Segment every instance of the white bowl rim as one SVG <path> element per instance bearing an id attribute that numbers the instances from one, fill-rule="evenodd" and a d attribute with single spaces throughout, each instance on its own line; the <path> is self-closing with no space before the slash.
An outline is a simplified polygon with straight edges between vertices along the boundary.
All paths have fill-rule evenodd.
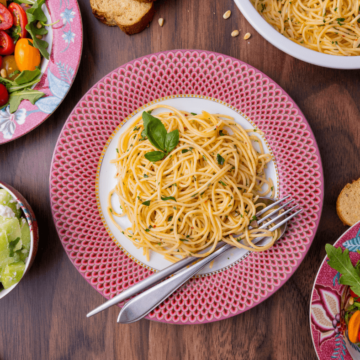
<path id="1" fill-rule="evenodd" d="M 13 285 L 7 289 L 3 289 L 0 293 L 0 299 L 4 298 L 7 295 L 21 282 L 25 275 L 31 263 L 31 261 L 34 249 L 34 231 L 30 230 L 30 249 L 29 254 L 27 258 L 26 264 L 23 276 L 22 277 L 19 282 Z M 22 210 L 27 208 L 17 199 L 17 197 L 7 186 L 2 183 L 0 183 L 0 189 L 5 189 L 17 202 L 20 206 Z M 27 221 L 30 228 L 31 229 L 29 219 L 25 216 L 26 221 Z M 22 214 L 25 214 L 24 210 Z"/>
<path id="2" fill-rule="evenodd" d="M 288 39 L 277 31 L 269 24 L 262 17 L 254 7 L 250 1 L 251 0 L 234 0 L 243 15 L 256 30 L 260 34 L 273 45 L 284 52 L 296 58 L 305 62 L 323 67 L 338 69 L 360 69 L 360 56 L 339 56 L 320 53 L 306 48 Z"/>

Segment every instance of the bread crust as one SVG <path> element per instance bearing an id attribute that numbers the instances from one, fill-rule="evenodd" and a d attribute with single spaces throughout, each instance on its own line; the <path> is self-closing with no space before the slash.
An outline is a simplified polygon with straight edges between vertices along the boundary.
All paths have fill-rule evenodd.
<path id="1" fill-rule="evenodd" d="M 119 22 L 118 22 L 115 17 L 115 21 L 119 28 L 127 34 L 130 35 L 136 34 L 144 30 L 152 20 L 155 14 L 155 8 L 153 4 L 152 5 L 149 11 L 136 23 L 132 25 L 124 25 Z"/>
<path id="2" fill-rule="evenodd" d="M 155 8 L 152 3 L 150 8 L 136 23 L 129 25 L 122 24 L 113 14 L 109 14 L 101 11 L 95 7 L 92 0 L 90 0 L 90 3 L 94 16 L 106 25 L 111 26 L 117 26 L 124 32 L 129 35 L 132 35 L 140 32 L 144 30 L 152 20 L 154 16 L 155 12 Z"/>
<path id="3" fill-rule="evenodd" d="M 360 179 L 356 180 L 353 180 L 352 184 L 349 183 L 343 188 L 339 195 L 337 199 L 336 206 L 336 210 L 339 217 L 343 224 L 346 225 L 350 226 L 354 225 L 354 222 L 350 221 L 346 216 L 345 211 L 348 209 L 344 209 L 342 204 L 341 203 L 344 198 L 348 196 L 348 193 L 352 187 L 353 185 L 357 186 L 357 184 L 360 188 Z M 360 198 L 356 200 L 358 200 L 358 202 L 360 202 Z"/>

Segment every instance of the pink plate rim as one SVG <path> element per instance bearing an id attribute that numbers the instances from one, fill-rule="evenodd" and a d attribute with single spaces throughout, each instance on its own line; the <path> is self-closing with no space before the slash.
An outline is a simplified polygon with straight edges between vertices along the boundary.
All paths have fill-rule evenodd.
<path id="1" fill-rule="evenodd" d="M 39 83 L 35 85 L 35 89 L 44 92 L 45 96 L 39 100 L 33 105 L 28 101 L 22 101 L 19 107 L 15 113 L 11 114 L 4 108 L 0 113 L 0 145 L 14 140 L 30 132 L 44 122 L 60 105 L 69 91 L 73 83 L 79 68 L 82 53 L 83 43 L 83 33 L 81 13 L 77 0 L 46 0 L 46 6 L 52 22 L 60 21 L 56 24 L 52 26 L 52 46 L 49 60 Z"/>
<path id="2" fill-rule="evenodd" d="M 298 259 L 293 260 L 294 264 L 286 274 L 284 279 L 278 280 L 271 290 L 267 291 L 265 295 L 256 300 L 252 301 L 252 299 L 241 308 L 227 313 L 203 320 L 185 318 L 185 315 L 182 320 L 161 318 L 161 313 L 158 318 L 156 310 L 146 317 L 152 320 L 168 323 L 179 324 L 199 324 L 222 320 L 236 315 L 248 310 L 257 305 L 269 297 L 279 289 L 291 277 L 305 257 L 315 236 L 320 221 L 323 205 L 324 183 L 323 171 L 320 153 L 313 133 L 307 121 L 301 111 L 295 103 L 285 91 L 265 74 L 251 66 L 239 60 L 229 56 L 209 51 L 199 50 L 170 50 L 147 55 L 131 61 L 123 65 L 111 72 L 100 80 L 85 94 L 72 111 L 60 134 L 53 154 L 50 175 L 50 194 L 51 208 L 54 221 L 59 237 L 71 261 L 85 279 L 99 292 L 108 299 L 116 295 L 113 293 L 103 293 L 107 290 L 97 288 L 97 282 L 92 283 L 92 279 L 86 276 L 83 271 L 79 270 L 80 263 L 76 264 L 79 259 L 75 258 L 76 254 L 71 252 L 73 247 L 63 242 L 63 237 L 62 233 L 65 229 L 60 229 L 61 225 L 57 220 L 59 213 L 57 210 L 58 206 L 54 198 L 56 191 L 56 175 L 59 169 L 55 165 L 61 144 L 67 130 L 67 124 L 72 121 L 72 117 L 76 117 L 77 111 L 108 78 L 109 81 L 121 71 L 126 72 L 126 69 L 141 63 L 150 62 L 161 58 L 188 56 L 193 56 L 199 59 L 203 56 L 208 60 L 211 58 L 244 68 L 249 72 L 257 75 L 281 93 L 281 97 L 285 97 L 287 102 L 301 120 L 299 120 L 305 127 L 308 134 L 307 137 L 311 143 L 314 151 L 317 179 L 319 184 L 317 188 L 319 192 L 317 196 L 318 204 L 311 233 L 308 237 L 308 241 L 303 247 Z M 237 108 L 244 113 L 250 118 L 253 118 L 240 107 Z M 217 97 L 198 92 L 201 95 L 205 95 L 215 98 Z M 253 258 L 253 254 L 245 260 L 246 264 L 250 258 Z M 229 269 L 220 273 L 227 275 Z M 96 166 L 94 170 L 94 175 L 96 175 Z M 138 108 L 145 104 L 144 101 Z M 131 113 L 133 111 L 128 111 L 127 115 Z M 179 95 L 185 94 L 180 91 Z M 274 146 L 270 143 L 272 150 Z M 212 277 L 210 276 L 204 278 L 207 279 Z M 102 224 L 100 216 L 99 220 Z M 102 229 L 106 232 L 106 228 Z"/>
<path id="3" fill-rule="evenodd" d="M 320 338 L 320 330 L 316 328 L 312 321 L 311 312 L 312 305 L 314 301 L 318 301 L 318 297 L 316 293 L 316 286 L 326 287 L 341 294 L 341 288 L 344 286 L 336 285 L 336 281 L 334 277 L 337 273 L 337 271 L 331 268 L 327 263 L 328 256 L 326 255 L 323 260 L 316 275 L 311 293 L 311 298 L 309 306 L 309 323 L 312 342 L 316 355 L 319 360 L 328 360 L 330 355 L 332 359 L 330 352 L 334 351 L 337 343 L 335 335 L 321 343 Z M 333 246 L 337 247 L 342 246 L 343 251 L 344 249 L 343 244 L 347 241 L 352 240 L 354 235 L 360 233 L 360 221 L 346 230 L 335 242 Z M 340 360 L 353 360 L 346 347 L 344 347 L 345 355 Z M 360 259 L 359 255 L 353 251 L 350 253 L 350 257 L 353 262 Z M 333 359 L 337 360 L 339 358 L 336 357 Z M 339 337 L 344 338 L 341 334 Z M 315 296 L 317 300 L 314 300 Z"/>

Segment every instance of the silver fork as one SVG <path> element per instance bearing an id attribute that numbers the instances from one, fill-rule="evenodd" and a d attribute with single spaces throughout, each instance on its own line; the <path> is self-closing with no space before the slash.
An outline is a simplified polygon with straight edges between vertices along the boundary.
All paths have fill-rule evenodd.
<path id="1" fill-rule="evenodd" d="M 217 256 L 232 247 L 222 242 L 217 245 L 215 252 L 211 254 L 211 260 L 208 260 L 209 256 L 199 261 L 199 258 L 191 257 L 185 258 L 156 273 L 155 273 L 144 280 L 134 285 L 98 307 L 87 314 L 88 318 L 110 307 L 135 295 L 141 292 L 155 284 L 174 274 L 198 260 L 197 266 L 200 263 L 205 265 Z M 289 198 L 290 195 L 273 202 L 265 208 L 257 213 L 256 216 L 260 216 L 266 212 L 279 205 Z M 257 221 L 258 226 L 259 225 L 280 210 L 283 209 L 293 201 L 292 200 L 282 205 L 269 214 Z M 294 210 L 297 206 L 295 206 L 279 215 L 275 218 L 273 218 L 267 223 L 261 226 L 260 228 L 265 228 L 285 215 Z M 282 221 L 280 225 L 276 223 L 277 228 L 283 225 L 291 218 L 297 215 L 301 211 L 298 211 Z M 272 199 L 262 198 L 268 201 L 273 201 Z M 151 311 L 157 305 L 150 309 L 147 313 Z M 189 269 L 195 269 L 193 265 Z M 127 305 L 129 306 L 130 300 L 124 307 Z M 180 284 L 174 291 L 183 284 Z M 205 264 L 201 262 L 207 260 Z M 176 274 L 171 279 L 178 275 Z M 138 299 L 136 297 L 132 300 Z M 225 248 L 226 246 L 226 250 L 222 250 Z M 221 253 L 218 253 L 221 249 Z M 199 268 L 194 274 L 196 274 Z M 163 284 L 163 282 L 157 285 Z M 214 254 L 219 254 L 215 256 Z M 146 314 L 142 316 L 148 315 Z"/>

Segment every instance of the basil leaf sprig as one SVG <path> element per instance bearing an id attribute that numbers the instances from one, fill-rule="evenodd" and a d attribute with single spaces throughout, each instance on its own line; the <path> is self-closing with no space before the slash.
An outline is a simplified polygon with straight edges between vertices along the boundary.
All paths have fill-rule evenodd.
<path id="1" fill-rule="evenodd" d="M 167 155 L 178 145 L 179 141 L 179 130 L 174 130 L 169 133 L 167 133 L 166 129 L 163 123 L 157 118 L 153 116 L 147 112 L 143 112 L 142 116 L 145 130 L 145 134 L 152 145 L 160 151 L 154 151 L 146 153 L 145 156 L 146 159 L 152 162 L 156 162 L 163 159 Z"/>
<path id="2" fill-rule="evenodd" d="M 330 267 L 340 272 L 341 276 L 339 282 L 341 284 L 350 286 L 351 290 L 356 294 L 360 294 L 360 279 L 359 270 L 358 266 L 353 267 L 349 254 L 349 249 L 345 249 L 343 253 L 341 248 L 336 248 L 330 244 L 326 244 L 325 248 L 327 255 L 329 259 L 328 264 Z"/>

